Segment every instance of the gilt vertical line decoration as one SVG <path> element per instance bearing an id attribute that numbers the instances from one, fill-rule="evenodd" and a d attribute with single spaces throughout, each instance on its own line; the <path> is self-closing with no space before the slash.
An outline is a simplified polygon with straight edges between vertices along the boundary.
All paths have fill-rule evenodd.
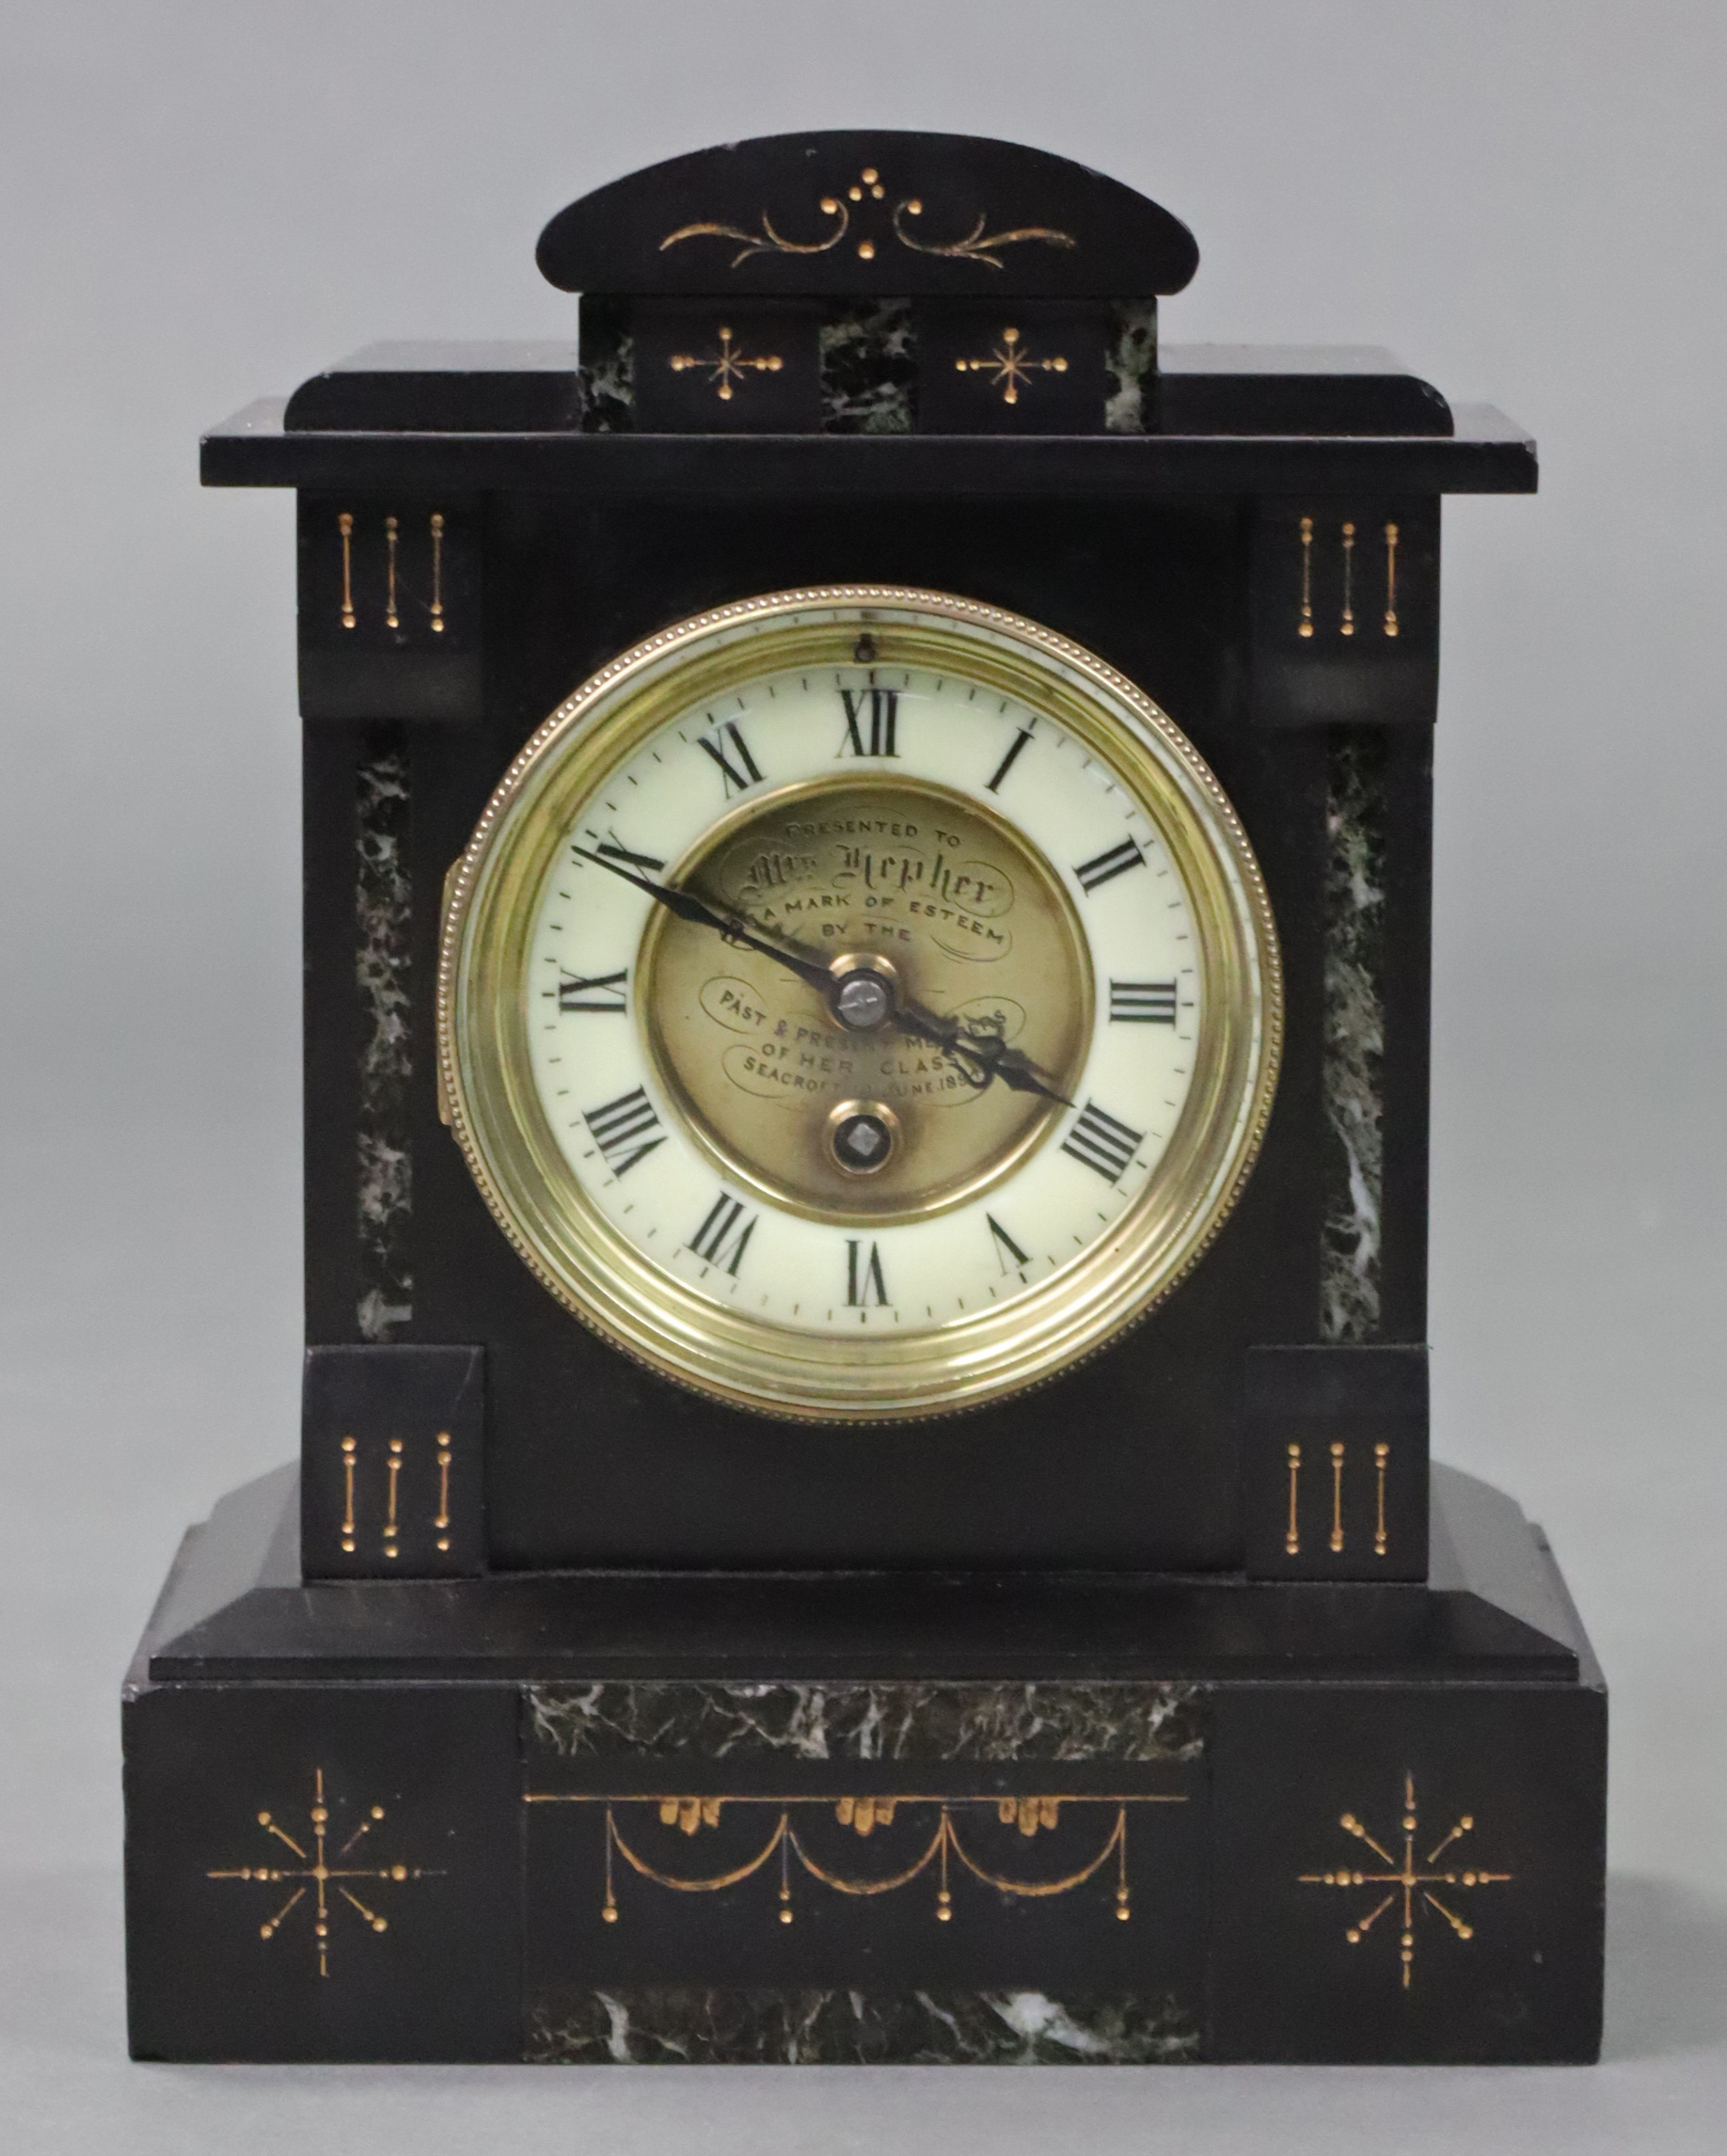
<path id="1" fill-rule="evenodd" d="M 386 624 L 392 630 L 398 628 L 400 624 L 397 601 L 398 530 L 398 518 L 392 514 L 385 518 L 387 548 L 387 583 Z"/>
<path id="2" fill-rule="evenodd" d="M 1287 1448 L 1289 1484 L 1288 1510 L 1288 1522 L 1285 1539 L 1285 1551 L 1291 1555 L 1298 1555 L 1300 1551 L 1298 1518 L 1298 1487 L 1302 1455 L 1299 1443 L 1291 1442 Z"/>
<path id="3" fill-rule="evenodd" d="M 342 1437 L 341 1446 L 344 1482 L 344 1514 L 341 1527 L 341 1547 L 344 1553 L 353 1554 L 356 1549 L 356 1456 L 358 1443 L 352 1435 Z"/>
<path id="4" fill-rule="evenodd" d="M 341 610 L 341 619 L 343 628 L 351 630 L 357 625 L 353 600 L 352 573 L 352 539 L 354 521 L 352 514 L 345 511 L 339 515 L 338 522 L 341 545 L 342 585 Z"/>
<path id="5" fill-rule="evenodd" d="M 615 1893 L 613 1865 L 614 1822 L 611 1807 L 607 1804 L 604 1820 L 604 1897 L 601 1911 L 602 1920 L 609 1925 L 615 1925 L 619 1920 L 619 1912 Z"/>
<path id="6" fill-rule="evenodd" d="M 1397 610 L 1396 578 L 1399 528 L 1395 522 L 1386 522 L 1384 531 L 1386 560 L 1386 603 L 1383 625 L 1385 636 L 1396 638 L 1401 633 Z"/>
<path id="7" fill-rule="evenodd" d="M 1355 620 L 1353 603 L 1353 559 L 1355 538 L 1355 526 L 1351 520 L 1342 523 L 1342 601 L 1340 632 L 1345 638 L 1354 637 L 1355 630 Z"/>
<path id="8" fill-rule="evenodd" d="M 1345 1546 L 1341 1509 L 1343 1470 L 1346 1450 L 1341 1442 L 1334 1441 L 1329 1448 L 1332 1471 L 1332 1524 L 1328 1546 L 1333 1553 L 1341 1553 Z"/>
<path id="9" fill-rule="evenodd" d="M 447 1554 L 451 1547 L 451 1540 L 448 1530 L 451 1525 L 450 1511 L 450 1477 L 452 1462 L 451 1439 L 448 1432 L 439 1432 L 437 1438 L 437 1462 L 439 1473 L 439 1509 L 434 1524 L 437 1531 L 436 1549 Z"/>
<path id="10" fill-rule="evenodd" d="M 1311 583 L 1311 563 L 1313 534 L 1313 518 L 1305 515 L 1300 521 L 1301 566 L 1301 594 L 1297 635 L 1304 639 L 1310 639 L 1314 633 Z"/>
<path id="11" fill-rule="evenodd" d="M 404 1442 L 401 1438 L 391 1438 L 388 1448 L 387 1514 L 383 1533 L 385 1557 L 394 1560 L 400 1556 L 398 1517 L 399 1480 L 403 1463 Z"/>
<path id="12" fill-rule="evenodd" d="M 1387 1443 L 1381 1441 L 1374 1444 L 1374 1457 L 1376 1476 L 1376 1520 L 1374 1539 L 1374 1554 L 1383 1558 L 1387 1552 L 1387 1537 L 1386 1516 L 1386 1475 L 1389 1447 Z"/>
<path id="13" fill-rule="evenodd" d="M 442 634 L 445 628 L 445 612 L 442 595 L 442 553 L 446 520 L 441 513 L 433 513 L 430 517 L 431 557 L 431 577 L 430 626 L 433 633 Z"/>

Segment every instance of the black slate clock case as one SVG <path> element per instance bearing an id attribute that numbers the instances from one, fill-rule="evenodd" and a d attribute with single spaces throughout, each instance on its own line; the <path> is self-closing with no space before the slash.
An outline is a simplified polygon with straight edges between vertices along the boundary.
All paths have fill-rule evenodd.
<path id="1" fill-rule="evenodd" d="M 305 784 L 307 1362 L 299 1488 L 242 1493 L 184 1551 L 128 1691 L 134 2044 L 170 2056 L 616 2056 L 588 2033 L 602 1981 L 638 2001 L 623 2055 L 778 2056 L 1586 2056 L 1598 2027 L 1603 1692 L 1550 1560 L 1507 1500 L 1429 1472 L 1425 1328 L 1431 820 L 1442 494 L 1532 490 L 1533 446 L 1493 411 L 1459 411 L 1384 353 L 1158 347 L 1158 303 L 1194 275 L 1193 238 L 1155 203 L 1067 161 L 997 142 L 862 132 L 751 142 L 673 160 L 572 204 L 541 236 L 542 270 L 582 299 L 570 346 L 375 346 L 207 437 L 206 483 L 295 487 Z M 572 687 L 635 640 L 724 601 L 818 582 L 922 586 L 1011 609 L 1087 645 L 1143 687 L 1190 736 L 1235 803 L 1268 881 L 1286 971 L 1287 1027 L 1275 1108 L 1255 1174 L 1211 1250 L 1149 1318 L 1050 1386 L 969 1415 L 895 1427 L 820 1427 L 745 1414 L 672 1387 L 590 1334 L 538 1285 L 490 1217 L 439 1115 L 434 1010 L 443 882 L 509 760 Z M 320 1912 L 311 2005 L 258 2005 L 253 1953 L 212 1906 L 198 1953 L 216 2004 L 168 2005 L 151 1974 L 191 1937 L 163 1878 L 192 1846 L 166 1791 L 220 1788 L 218 1724 L 265 1754 L 318 1698 L 353 1729 L 402 1716 L 408 1756 L 430 1745 L 437 1679 L 456 1721 L 499 1717 L 439 1768 L 467 1883 L 420 1897 L 496 1941 L 465 2016 L 414 2007 L 415 1977 L 331 2020 L 333 1940 L 360 1888 L 293 1869 Z M 1129 1895 L 1128 1817 L 1184 1815 L 1156 1860 L 1211 1881 L 1144 1958 L 1153 1919 L 1085 1944 L 1063 1895 L 993 1889 L 1006 1945 L 974 1926 L 797 1935 L 722 1916 L 730 1890 L 661 1896 L 717 1913 L 624 1955 L 613 1873 L 652 1882 L 579 1763 L 610 1760 L 615 1804 L 646 1802 L 666 1751 L 713 1815 L 657 1815 L 675 1845 L 783 1798 L 779 1866 L 842 1760 L 922 1762 L 943 1871 L 965 1803 L 1076 1808 L 1125 1776 L 1117 1897 Z M 1561 1787 L 1572 1839 L 1544 1885 L 1490 1876 L 1515 1920 L 1492 1948 L 1408 1828 L 1371 1834 L 1392 1904 L 1395 2002 L 1261 1996 L 1220 1853 L 1241 1774 L 1275 1751 L 1308 1794 L 1355 1752 L 1415 1820 L 1422 1786 L 1481 1711 L 1533 1820 Z M 797 1749 L 725 1736 L 752 1686 L 782 1720 L 874 1687 L 806 1791 L 727 1785 L 721 1760 Z M 499 1831 L 547 1879 L 604 1863 L 610 1910 L 591 1954 L 536 1940 L 526 1897 L 453 1913 L 503 1855 Z M 1411 2018 L 1421 1914 L 1501 1974 Z M 820 2004 L 876 1968 L 868 2029 L 840 2030 Z M 1061 1987 L 1068 2038 L 998 2005 Z M 898 1753 L 858 1749 L 870 1714 L 897 1716 Z M 904 2003 L 933 1984 L 965 2005 L 936 2024 Z M 568 1704 L 585 1684 L 609 1694 L 596 1723 Z M 1376 1934 L 1339 1925 L 1353 1967 Z"/>

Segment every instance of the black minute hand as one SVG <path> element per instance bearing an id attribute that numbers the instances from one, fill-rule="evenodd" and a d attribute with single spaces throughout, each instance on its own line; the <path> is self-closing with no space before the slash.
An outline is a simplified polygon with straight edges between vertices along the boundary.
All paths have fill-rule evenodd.
<path id="1" fill-rule="evenodd" d="M 1075 1104 L 1041 1080 L 1029 1058 L 1006 1046 L 997 1034 L 972 1035 L 956 1020 L 944 1019 L 895 999 L 892 1019 L 901 1031 L 944 1050 L 970 1085 L 982 1091 L 996 1078 L 1012 1090 L 1038 1094 L 1069 1107 Z M 832 970 L 817 959 L 769 942 L 686 890 L 654 881 L 590 849 L 574 846 L 571 851 L 637 887 L 681 920 L 714 930 L 732 944 L 755 950 L 798 975 L 830 1003 L 835 983 Z"/>
<path id="2" fill-rule="evenodd" d="M 638 887 L 677 917 L 696 926 L 711 928 L 733 943 L 753 949 L 794 973 L 826 997 L 833 985 L 828 967 L 816 959 L 801 956 L 757 936 L 739 922 L 713 909 L 691 893 L 673 886 L 658 884 L 587 848 L 572 847 L 574 853 Z"/>

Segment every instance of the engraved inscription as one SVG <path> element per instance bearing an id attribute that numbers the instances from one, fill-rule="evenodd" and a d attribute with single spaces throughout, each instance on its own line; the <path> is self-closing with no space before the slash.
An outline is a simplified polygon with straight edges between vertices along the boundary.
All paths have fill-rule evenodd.
<path id="1" fill-rule="evenodd" d="M 1001 1040 L 1042 1070 L 1059 1073 L 1083 1052 L 1091 995 L 1084 943 L 1056 872 L 1038 863 L 991 812 L 934 787 L 895 778 L 896 705 L 868 683 L 845 698 L 843 753 L 858 776 L 737 809 L 698 860 L 667 872 L 749 932 L 822 964 L 859 953 L 888 963 L 895 996 L 973 1042 Z M 671 921 L 652 924 L 640 965 L 640 996 L 666 1085 L 711 1142 L 721 1170 L 805 1204 L 840 1205 L 852 1215 L 903 1211 L 1012 1158 L 1018 1141 L 1049 1127 L 1058 1099 L 979 1083 L 977 1059 L 950 1056 L 940 1040 L 890 1026 L 873 1037 L 842 1027 L 816 987 L 743 943 L 717 949 L 712 933 Z M 839 1170 L 827 1145 L 825 1114 L 851 1098 L 880 1102 L 906 1121 L 894 1157 L 864 1183 Z M 1051 980 L 1080 983 L 1081 995 L 1049 993 Z"/>

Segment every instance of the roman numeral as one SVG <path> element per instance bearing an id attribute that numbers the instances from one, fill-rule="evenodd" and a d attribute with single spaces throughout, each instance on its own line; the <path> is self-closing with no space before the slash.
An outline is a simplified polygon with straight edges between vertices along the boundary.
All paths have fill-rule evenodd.
<path id="1" fill-rule="evenodd" d="M 698 736 L 699 745 L 717 766 L 721 773 L 725 799 L 735 790 L 741 792 L 762 780 L 763 775 L 754 761 L 736 721 L 727 720 L 717 731 L 718 738 Z M 737 759 L 737 765 L 731 760 L 734 751 Z"/>
<path id="2" fill-rule="evenodd" d="M 860 757 L 896 757 L 895 738 L 898 691 L 871 687 L 865 690 L 840 690 L 846 719 L 846 736 L 837 753 L 850 753 Z M 866 710 L 868 722 L 867 746 L 862 723 Z"/>
<path id="3" fill-rule="evenodd" d="M 1177 982 L 1119 982 L 1111 979 L 1109 1021 L 1175 1025 L 1177 1022 Z"/>
<path id="4" fill-rule="evenodd" d="M 1028 741 L 1033 737 L 1031 729 L 1020 729 L 992 777 L 988 783 L 986 790 L 997 792 Z"/>
<path id="5" fill-rule="evenodd" d="M 664 869 L 665 864 L 663 860 L 637 852 L 622 845 L 611 832 L 603 841 L 595 832 L 589 830 L 587 835 L 593 842 L 593 850 L 603 858 L 615 861 L 647 873 L 657 873 Z"/>
<path id="6" fill-rule="evenodd" d="M 1085 864 L 1078 865 L 1073 872 L 1087 895 L 1115 877 L 1144 864 L 1145 857 L 1136 840 L 1128 838 Z"/>
<path id="7" fill-rule="evenodd" d="M 878 1245 L 870 1244 L 867 1260 L 860 1261 L 861 1241 L 848 1239 L 848 1291 L 846 1300 L 848 1307 L 864 1308 L 870 1302 L 872 1288 L 874 1303 L 879 1308 L 888 1305 Z"/>
<path id="8" fill-rule="evenodd" d="M 992 1216 L 986 1215 L 986 1220 L 995 1245 L 1003 1273 L 1022 1268 L 1030 1262 L 1028 1256 Z"/>
<path id="9" fill-rule="evenodd" d="M 584 1115 L 584 1120 L 612 1172 L 620 1178 L 665 1140 L 657 1114 L 640 1086 L 611 1102 Z M 645 1133 L 658 1130 L 661 1135 L 650 1137 Z"/>
<path id="10" fill-rule="evenodd" d="M 626 1013 L 628 1001 L 624 985 L 627 979 L 627 968 L 606 975 L 590 978 L 562 975 L 559 983 L 558 999 L 561 1013 L 595 1012 Z"/>
<path id="11" fill-rule="evenodd" d="M 1088 1102 L 1060 1149 L 1099 1173 L 1113 1185 L 1118 1181 L 1145 1134 L 1133 1129 Z"/>
<path id="12" fill-rule="evenodd" d="M 689 1248 L 707 1264 L 719 1266 L 736 1278 L 759 1215 L 752 1214 L 745 1220 L 743 1203 L 722 1191 L 689 1244 Z"/>

